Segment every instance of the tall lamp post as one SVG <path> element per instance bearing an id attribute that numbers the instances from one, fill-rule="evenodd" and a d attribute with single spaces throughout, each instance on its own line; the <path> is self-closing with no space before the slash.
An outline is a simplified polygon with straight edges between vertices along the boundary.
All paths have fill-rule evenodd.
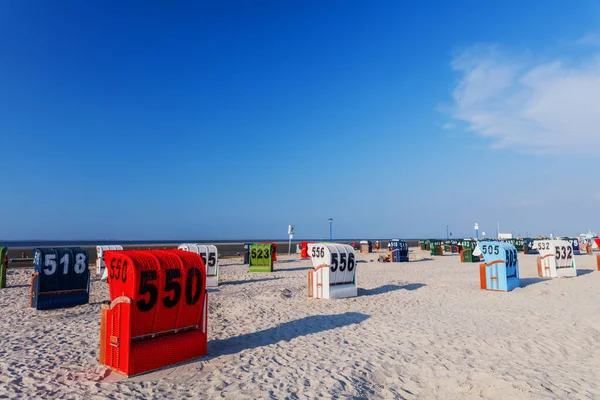
<path id="1" fill-rule="evenodd" d="M 331 218 L 329 218 L 329 222 L 330 232 L 330 242 L 332 242 L 332 225 L 333 219 Z"/>
<path id="2" fill-rule="evenodd" d="M 476 238 L 478 241 L 479 231 L 479 227 L 478 223 L 475 223 L 474 227 L 476 234 Z"/>
<path id="3" fill-rule="evenodd" d="M 449 227 L 450 226 L 446 225 L 446 239 L 449 239 Z"/>

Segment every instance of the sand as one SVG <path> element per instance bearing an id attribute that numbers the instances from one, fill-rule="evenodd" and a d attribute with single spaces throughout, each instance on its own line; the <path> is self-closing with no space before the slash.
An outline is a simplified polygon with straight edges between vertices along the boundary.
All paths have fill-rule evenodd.
<path id="1" fill-rule="evenodd" d="M 29 308 L 29 278 L 32 270 L 14 269 L 8 271 L 8 288 L 0 291 L 0 397 L 127 398 L 309 398 L 318 397 L 373 398 L 507 399 L 514 398 L 600 398 L 600 345 L 600 275 L 591 256 L 576 256 L 580 276 L 569 279 L 537 279 L 535 255 L 519 255 L 523 287 L 507 294 L 479 290 L 478 264 L 460 264 L 458 256 L 430 257 L 423 251 L 410 249 L 413 262 L 399 264 L 377 263 L 375 254 L 357 254 L 359 297 L 340 300 L 308 300 L 306 275 L 311 261 L 298 259 L 297 255 L 281 256 L 274 273 L 249 273 L 239 258 L 221 262 L 221 287 L 210 291 L 208 357 L 127 379 L 98 365 L 100 303 L 108 298 L 107 284 L 93 280 L 90 304 L 62 310 L 39 311 Z"/>

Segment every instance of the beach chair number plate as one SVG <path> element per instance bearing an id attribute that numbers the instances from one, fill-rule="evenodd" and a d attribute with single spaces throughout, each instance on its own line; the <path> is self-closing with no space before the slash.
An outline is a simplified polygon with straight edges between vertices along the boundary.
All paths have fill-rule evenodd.
<path id="1" fill-rule="evenodd" d="M 251 258 L 255 258 L 253 259 L 260 258 L 266 259 L 270 258 L 270 253 L 268 249 L 252 249 L 251 252 Z"/>
<path id="2" fill-rule="evenodd" d="M 153 270 L 149 271 L 142 271 L 138 293 L 141 297 L 149 293 L 150 295 L 148 301 L 144 299 L 138 300 L 136 303 L 138 309 L 143 312 L 150 311 L 155 305 L 157 301 L 159 293 L 156 285 L 151 282 L 157 281 L 157 271 Z M 165 272 L 166 276 L 164 290 L 166 296 L 162 297 L 162 303 L 167 308 L 173 308 L 178 304 L 181 298 L 182 290 L 181 283 L 175 280 L 181 278 L 181 271 L 177 269 L 167 269 Z M 190 268 L 187 273 L 185 297 L 187 305 L 191 306 L 197 303 L 200 298 L 201 292 L 202 275 L 199 269 L 195 268 Z M 193 292 L 194 280 L 195 282 L 195 291 Z M 171 294 L 167 293 L 174 292 Z"/>
<path id="3" fill-rule="evenodd" d="M 335 273 L 339 267 L 339 271 L 342 272 L 346 271 L 346 269 L 350 272 L 354 270 L 356 263 L 354 254 L 350 252 L 347 256 L 344 252 L 339 254 L 339 260 L 337 253 L 332 253 L 331 255 L 330 270 Z M 321 258 L 325 257 L 325 247 L 312 247 L 312 258 Z"/>
<path id="4" fill-rule="evenodd" d="M 58 265 L 60 265 L 62 270 L 63 275 L 69 275 L 70 259 L 68 252 L 57 262 L 57 254 L 46 254 L 44 258 L 44 268 L 42 269 L 45 275 L 54 275 L 58 269 Z M 75 257 L 75 263 L 73 267 L 74 273 L 81 274 L 86 271 L 87 266 L 85 254 L 79 253 Z M 34 264 L 38 261 L 40 253 L 35 253 L 35 259 Z"/>
<path id="5" fill-rule="evenodd" d="M 568 268 L 572 267 L 573 250 L 571 246 L 555 246 L 555 256 L 556 260 L 557 268 Z"/>
<path id="6" fill-rule="evenodd" d="M 211 268 L 215 266 L 216 262 L 216 253 L 212 252 L 209 252 L 207 258 L 207 253 L 203 252 L 199 253 L 199 254 L 208 268 Z"/>
<path id="7" fill-rule="evenodd" d="M 510 249 L 506 249 L 506 267 L 512 267 L 516 266 L 518 257 L 516 249 L 514 250 Z M 494 255 L 499 255 L 500 251 L 500 245 L 482 245 L 481 250 L 482 254 L 487 255 L 485 254 Z"/>

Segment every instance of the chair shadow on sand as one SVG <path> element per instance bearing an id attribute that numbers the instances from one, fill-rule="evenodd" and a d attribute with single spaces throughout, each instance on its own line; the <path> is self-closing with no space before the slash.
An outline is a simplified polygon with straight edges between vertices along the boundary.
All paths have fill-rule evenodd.
<path id="1" fill-rule="evenodd" d="M 281 341 L 289 341 L 295 338 L 307 335 L 326 331 L 355 324 L 360 324 L 370 317 L 369 315 L 353 312 L 347 312 L 342 314 L 310 316 L 292 321 L 283 323 L 271 328 L 220 340 L 212 340 L 208 342 L 208 359 L 214 358 L 225 355 L 229 355 L 241 352 L 241 351 L 275 344 Z"/>
<path id="2" fill-rule="evenodd" d="M 577 276 L 581 276 L 586 275 L 595 271 L 594 269 L 577 269 Z"/>
<path id="3" fill-rule="evenodd" d="M 407 290 L 409 291 L 416 290 L 422 287 L 426 286 L 426 284 L 418 283 L 411 283 L 403 286 L 391 284 L 384 285 L 376 288 L 370 289 L 366 289 L 358 288 L 358 296 L 372 296 L 399 290 Z"/>
<path id="4" fill-rule="evenodd" d="M 275 272 L 279 272 L 294 271 L 307 271 L 313 268 L 312 265 L 310 266 L 301 267 L 291 268 L 275 269 Z"/>
<path id="5" fill-rule="evenodd" d="M 431 261 L 435 259 L 429 257 L 425 257 L 425 258 L 414 260 L 410 260 L 410 263 L 416 262 L 420 262 Z"/>
<path id="6" fill-rule="evenodd" d="M 272 277 L 274 278 L 268 278 L 256 279 L 252 280 L 252 279 L 248 280 L 228 281 L 220 282 L 219 285 L 238 285 L 252 283 L 269 281 L 282 279 L 277 277 Z"/>
<path id="7" fill-rule="evenodd" d="M 542 282 L 552 281 L 552 278 L 533 277 L 531 278 L 520 278 L 519 281 L 519 286 L 520 288 L 524 288 L 528 286 Z"/>
<path id="8" fill-rule="evenodd" d="M 553 280 L 553 278 L 531 277 L 533 278 L 521 278 L 520 281 L 520 287 L 522 288 L 535 284 L 542 282 L 547 282 Z M 595 271 L 591 269 L 578 269 L 577 272 L 577 277 L 589 274 L 590 273 L 591 273 Z"/>
<path id="9" fill-rule="evenodd" d="M 31 287 L 31 284 L 22 284 L 18 285 L 7 285 L 6 287 L 7 289 L 14 288 L 26 288 Z"/>

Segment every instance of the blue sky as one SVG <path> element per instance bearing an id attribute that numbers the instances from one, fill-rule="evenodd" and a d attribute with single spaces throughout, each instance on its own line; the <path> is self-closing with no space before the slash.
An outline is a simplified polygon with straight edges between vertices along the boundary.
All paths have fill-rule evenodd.
<path id="1" fill-rule="evenodd" d="M 528 1 L 380 2 L 338 1 L 231 1 L 199 4 L 131 1 L 0 1 L 0 139 L 3 146 L 1 175 L 5 193 L 0 199 L 0 239 L 220 239 L 285 237 L 288 223 L 295 224 L 298 238 L 327 238 L 329 216 L 334 219 L 334 237 L 442 237 L 448 224 L 455 236 L 472 236 L 475 221 L 490 234 L 500 220 L 501 230 L 523 234 L 577 234 L 599 226 L 600 187 L 597 183 L 600 138 L 600 3 L 594 1 L 562 2 Z"/>

